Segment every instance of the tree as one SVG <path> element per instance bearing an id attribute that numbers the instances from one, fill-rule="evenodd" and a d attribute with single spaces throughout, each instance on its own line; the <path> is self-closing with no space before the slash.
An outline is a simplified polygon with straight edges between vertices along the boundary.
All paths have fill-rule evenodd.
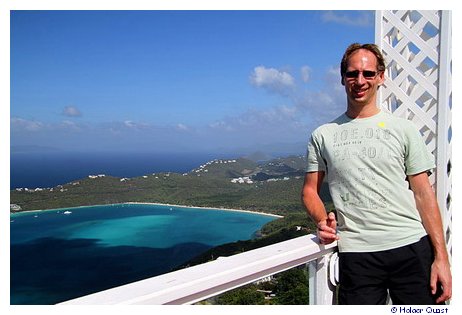
<path id="1" fill-rule="evenodd" d="M 253 286 L 249 286 L 242 288 L 233 290 L 225 293 L 221 295 L 217 298 L 217 304 L 222 305 L 261 305 L 265 304 L 265 297 L 263 293 L 257 291 L 257 287 Z"/>
<path id="2" fill-rule="evenodd" d="M 294 268 L 282 273 L 281 273 L 277 279 L 277 284 L 275 290 L 276 295 L 277 299 L 277 304 L 286 305 L 301 305 L 308 304 L 309 302 L 307 273 L 305 269 Z"/>
<path id="3" fill-rule="evenodd" d="M 305 305 L 309 304 L 309 300 L 308 287 L 306 284 L 298 284 L 297 286 L 287 291 L 281 292 L 277 297 L 277 304 L 284 305 Z"/>

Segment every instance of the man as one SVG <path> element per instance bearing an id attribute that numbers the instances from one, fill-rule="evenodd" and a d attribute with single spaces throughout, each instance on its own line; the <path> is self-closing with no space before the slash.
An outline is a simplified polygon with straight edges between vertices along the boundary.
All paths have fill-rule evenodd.
<path id="1" fill-rule="evenodd" d="M 341 62 L 341 81 L 345 88 L 347 99 L 347 108 L 345 113 L 333 121 L 318 128 L 313 132 L 308 146 L 306 175 L 302 195 L 303 201 L 308 213 L 317 225 L 320 244 L 328 244 L 338 240 L 339 256 L 339 304 L 386 304 L 388 292 L 394 304 L 432 304 L 444 302 L 452 297 L 452 279 L 440 214 L 434 193 L 428 179 L 428 172 L 435 167 L 433 157 L 428 151 L 419 132 L 411 122 L 382 111 L 376 106 L 377 90 L 384 81 L 385 61 L 378 47 L 372 44 L 352 44 L 346 50 Z M 332 212 L 328 214 L 318 194 L 324 177 L 326 177 L 338 218 Z"/>

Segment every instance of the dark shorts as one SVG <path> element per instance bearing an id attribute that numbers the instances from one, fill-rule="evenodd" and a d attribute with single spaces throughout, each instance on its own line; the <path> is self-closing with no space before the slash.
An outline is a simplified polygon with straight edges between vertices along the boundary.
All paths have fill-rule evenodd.
<path id="1" fill-rule="evenodd" d="M 369 305 L 386 304 L 388 292 L 393 304 L 404 305 L 430 305 L 435 304 L 436 297 L 431 294 L 430 283 L 430 272 L 433 259 L 433 252 L 428 235 L 415 243 L 395 249 L 377 252 L 359 253 L 339 253 L 339 304 L 350 305 Z"/>

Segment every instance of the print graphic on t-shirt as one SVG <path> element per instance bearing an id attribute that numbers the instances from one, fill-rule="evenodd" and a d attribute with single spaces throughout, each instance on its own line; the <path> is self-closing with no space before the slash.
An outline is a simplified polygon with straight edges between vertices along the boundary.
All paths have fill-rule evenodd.
<path id="1" fill-rule="evenodd" d="M 392 151 L 384 144 L 392 138 L 391 133 L 389 129 L 384 128 L 385 123 L 379 123 L 377 128 L 368 127 L 366 128 L 343 128 L 332 134 L 332 138 L 333 165 L 340 166 L 333 169 L 335 181 L 338 185 L 338 191 L 341 199 L 345 207 L 366 207 L 372 209 L 385 208 L 388 206 L 387 199 L 388 194 L 385 188 L 379 189 L 378 177 L 372 166 L 376 163 L 387 163 L 392 157 Z M 371 160 L 368 164 L 372 167 L 348 167 L 348 163 L 354 165 L 352 159 Z"/>

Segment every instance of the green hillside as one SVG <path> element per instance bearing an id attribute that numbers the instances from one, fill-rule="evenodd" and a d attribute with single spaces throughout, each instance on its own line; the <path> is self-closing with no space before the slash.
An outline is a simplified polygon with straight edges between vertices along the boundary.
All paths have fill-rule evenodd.
<path id="1" fill-rule="evenodd" d="M 294 212 L 305 213 L 300 198 L 300 194 L 303 181 L 303 159 L 299 157 L 289 157 L 282 159 L 277 159 L 261 163 L 257 163 L 247 159 L 214 160 L 198 167 L 185 174 L 171 173 L 158 173 L 132 178 L 120 178 L 107 175 L 100 175 L 92 176 L 48 189 L 18 189 L 10 191 L 10 199 L 11 209 L 16 211 L 39 210 L 114 203 L 135 202 L 161 203 L 208 207 L 243 209 L 284 215 Z"/>

